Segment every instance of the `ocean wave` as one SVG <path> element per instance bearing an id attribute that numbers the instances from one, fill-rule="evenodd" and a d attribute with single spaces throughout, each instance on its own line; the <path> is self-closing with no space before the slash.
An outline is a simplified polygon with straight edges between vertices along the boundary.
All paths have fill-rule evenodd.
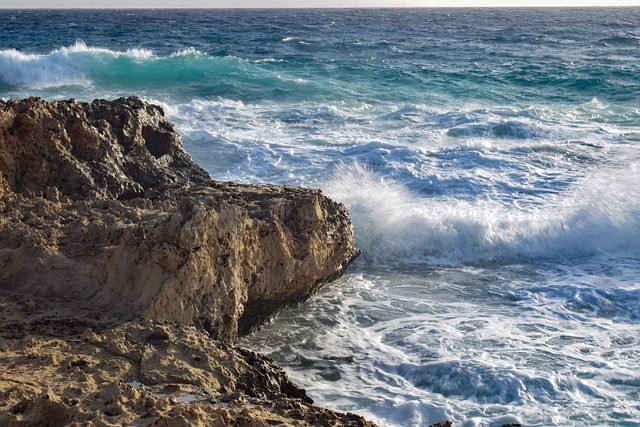
<path id="1" fill-rule="evenodd" d="M 283 59 L 267 58 L 264 58 L 260 59 L 254 60 L 255 63 L 283 63 L 286 61 Z"/>
<path id="2" fill-rule="evenodd" d="M 82 85 L 88 82 L 86 75 L 86 66 L 80 62 L 72 58 L 77 52 L 87 52 L 85 45 L 77 42 L 75 46 L 54 50 L 49 55 L 26 54 L 13 49 L 0 50 L 0 82 L 10 86 L 42 88 L 77 84 Z"/>
<path id="3" fill-rule="evenodd" d="M 543 139 L 549 136 L 547 132 L 534 125 L 513 121 L 503 121 L 505 122 L 465 125 L 452 128 L 447 131 L 448 136 L 460 138 L 461 137 L 469 138 L 470 137 L 484 137 L 504 139 Z"/>
<path id="4" fill-rule="evenodd" d="M 73 85 L 88 86 L 93 84 L 106 89 L 115 85 L 123 88 L 149 90 L 154 90 L 155 85 L 162 84 L 180 85 L 186 82 L 205 82 L 210 78 L 233 74 L 246 75 L 249 64 L 242 60 L 234 57 L 210 57 L 194 48 L 186 48 L 164 56 L 158 56 L 152 50 L 141 48 L 132 48 L 122 51 L 88 46 L 79 40 L 74 45 L 53 50 L 46 54 L 23 53 L 15 49 L 0 50 L 0 83 L 14 88 L 39 89 Z"/>
<path id="5" fill-rule="evenodd" d="M 562 284 L 556 284 L 534 287 L 526 291 L 535 293 L 538 299 L 544 298 L 548 305 L 548 309 L 554 311 L 563 319 L 571 318 L 575 319 L 594 318 L 610 319 L 620 323 L 636 324 L 640 319 L 640 314 L 637 310 L 640 306 L 640 290 L 626 287 L 612 287 L 603 280 L 593 283 L 591 278 L 577 277 L 571 282 L 565 280 Z"/>
<path id="6" fill-rule="evenodd" d="M 422 262 L 451 263 L 495 260 L 586 257 L 609 252 L 632 256 L 640 254 L 640 180 L 635 163 L 626 168 L 610 167 L 594 172 L 559 195 L 525 208 L 489 200 L 462 200 L 444 196 L 427 198 L 414 194 L 402 184 L 378 175 L 369 168 L 356 164 L 338 166 L 324 188 L 329 195 L 346 204 L 350 210 L 356 233 L 357 244 L 363 251 L 365 260 L 375 263 Z"/>
<path id="7" fill-rule="evenodd" d="M 614 36 L 603 38 L 598 41 L 598 43 L 607 46 L 622 46 L 637 47 L 640 43 L 640 36 L 633 34 L 620 34 Z"/>
<path id="8" fill-rule="evenodd" d="M 191 101 L 228 99 L 247 102 L 295 100 L 313 98 L 328 91 L 324 85 L 280 60 L 273 59 L 254 60 L 231 55 L 217 56 L 189 47 L 160 55 L 150 50 L 134 48 L 120 51 L 88 46 L 79 42 L 72 46 L 57 49 L 45 54 L 31 54 L 12 49 L 0 50 L 0 89 L 14 97 L 38 95 L 47 98 L 71 97 L 88 100 L 97 96 L 127 96 L 133 93 L 144 98 L 153 98 L 175 103 L 182 103 Z"/>
<path id="9" fill-rule="evenodd" d="M 133 61 L 142 61 L 156 57 L 151 50 L 134 48 L 122 52 L 96 47 L 90 47 L 78 40 L 74 45 L 53 50 L 47 54 L 35 54 L 23 53 L 13 49 L 0 50 L 0 81 L 6 85 L 39 89 L 71 85 L 89 85 L 96 71 L 106 66 L 110 60 L 116 60 L 120 58 L 126 58 Z"/>
<path id="10" fill-rule="evenodd" d="M 486 366 L 477 362 L 456 361 L 438 362 L 422 365 L 408 363 L 397 366 L 387 367 L 386 370 L 401 376 L 407 380 L 417 388 L 436 393 L 448 398 L 460 398 L 486 404 L 527 404 L 532 399 L 547 402 L 556 398 L 560 394 L 558 385 L 551 380 L 541 377 L 532 377 L 521 373 L 507 367 Z M 593 395 L 598 393 L 592 390 Z"/>
<path id="11" fill-rule="evenodd" d="M 181 57 L 192 56 L 197 57 L 206 56 L 206 53 L 203 53 L 193 47 L 189 47 L 178 51 L 171 54 L 171 57 Z"/>
<path id="12" fill-rule="evenodd" d="M 97 54 L 104 54 L 116 57 L 121 57 L 121 56 L 139 59 L 146 59 L 156 56 L 152 50 L 141 48 L 131 48 L 124 51 L 115 51 L 108 49 L 88 46 L 82 41 L 78 39 L 75 44 L 67 47 L 63 47 L 53 51 L 49 55 L 59 53 L 63 55 L 69 55 L 86 53 Z"/>

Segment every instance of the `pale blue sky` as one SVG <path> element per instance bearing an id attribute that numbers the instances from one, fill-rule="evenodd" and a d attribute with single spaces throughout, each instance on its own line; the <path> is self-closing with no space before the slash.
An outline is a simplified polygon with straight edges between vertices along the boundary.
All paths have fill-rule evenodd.
<path id="1" fill-rule="evenodd" d="M 313 1 L 295 0 L 137 0 L 24 0 L 18 1 L 0 0 L 0 8 L 124 8 L 142 8 L 146 7 L 163 8 L 213 8 L 217 7 L 232 8 L 303 7 L 481 7 L 485 6 L 504 7 L 547 7 L 570 6 L 640 6 L 640 0 L 394 0 L 317 0 Z"/>

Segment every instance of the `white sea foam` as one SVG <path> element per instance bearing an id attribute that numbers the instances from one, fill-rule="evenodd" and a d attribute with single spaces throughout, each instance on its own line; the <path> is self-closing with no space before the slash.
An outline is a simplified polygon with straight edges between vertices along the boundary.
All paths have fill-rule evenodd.
<path id="1" fill-rule="evenodd" d="M 197 57 L 202 56 L 206 56 L 206 54 L 201 52 L 197 49 L 193 47 L 189 47 L 189 48 L 182 49 L 178 51 L 171 54 L 172 57 L 178 57 L 193 56 Z"/>
<path id="2" fill-rule="evenodd" d="M 42 88 L 76 84 L 87 84 L 84 67 L 80 64 L 68 60 L 68 54 L 62 50 L 55 51 L 48 55 L 23 54 L 14 49 L 0 51 L 0 81 L 16 86 L 24 86 L 36 88 Z"/>
<path id="3" fill-rule="evenodd" d="M 258 59 L 253 62 L 260 63 L 281 63 L 286 61 L 282 59 L 268 58 L 261 58 L 263 59 Z"/>
<path id="4" fill-rule="evenodd" d="M 306 79 L 300 78 L 294 78 L 286 77 L 281 75 L 277 75 L 277 77 L 279 80 L 297 83 L 298 84 L 309 84 L 312 82 L 311 81 Z"/>
<path id="5" fill-rule="evenodd" d="M 528 258 L 581 257 L 603 252 L 612 252 L 635 257 L 640 252 L 640 180 L 635 162 L 627 167 L 606 167 L 591 174 L 560 195 L 523 208 L 489 200 L 468 201 L 446 197 L 427 198 L 413 194 L 400 184 L 376 174 L 358 163 L 338 166 L 325 188 L 329 195 L 345 203 L 350 210 L 355 226 L 358 243 L 367 258 L 373 261 L 388 261 L 401 259 L 407 261 L 422 259 L 441 262 Z"/>
<path id="6" fill-rule="evenodd" d="M 344 411 L 356 411 L 386 427 L 428 424 L 449 419 L 464 425 L 487 426 L 511 422 L 546 426 L 551 417 L 557 425 L 571 426 L 572 420 L 585 420 L 590 411 L 626 413 L 628 418 L 638 416 L 640 409 L 624 403 L 621 387 L 632 388 L 637 376 L 633 355 L 640 349 L 637 324 L 621 324 L 609 318 L 579 315 L 566 306 L 570 293 L 588 286 L 575 283 L 603 276 L 589 267 L 566 267 L 564 282 L 556 286 L 558 274 L 538 278 L 525 266 L 514 268 L 491 264 L 482 268 L 433 267 L 384 272 L 379 276 L 354 274 L 322 291 L 304 307 L 288 311 L 249 342 L 287 365 L 293 378 L 305 387 L 316 401 Z M 629 270 L 597 286 L 619 288 L 618 279 L 629 275 L 631 299 L 640 300 L 632 278 L 639 270 L 636 262 L 629 265 Z M 543 294 L 537 291 L 549 287 Z"/>
<path id="7" fill-rule="evenodd" d="M 91 83 L 90 72 L 100 65 L 101 57 L 126 57 L 138 60 L 144 60 L 154 57 L 153 52 L 146 49 L 134 48 L 121 52 L 95 47 L 90 47 L 81 41 L 77 41 L 74 45 L 57 49 L 45 54 L 31 54 L 20 52 L 14 49 L 0 50 L 0 81 L 14 86 L 39 89 L 70 85 L 87 85 Z"/>

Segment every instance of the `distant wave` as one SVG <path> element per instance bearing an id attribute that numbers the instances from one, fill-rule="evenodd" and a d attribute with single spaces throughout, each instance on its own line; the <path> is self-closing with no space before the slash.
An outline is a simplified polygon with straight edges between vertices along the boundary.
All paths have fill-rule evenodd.
<path id="1" fill-rule="evenodd" d="M 12 86 L 42 88 L 73 84 L 82 84 L 86 82 L 85 71 L 82 66 L 74 65 L 68 60 L 70 49 L 64 48 L 52 52 L 48 55 L 24 54 L 14 49 L 0 50 L 0 82 Z"/>
<path id="2" fill-rule="evenodd" d="M 151 50 L 139 48 L 132 48 L 125 51 L 118 51 L 97 47 L 91 47 L 78 40 L 74 45 L 54 50 L 46 54 L 30 54 L 11 49 L 0 50 L 0 83 L 9 87 L 39 89 L 71 85 L 109 84 L 141 86 L 152 86 L 159 83 L 177 83 L 205 79 L 209 76 L 242 71 L 243 61 L 232 57 L 209 57 L 194 48 L 186 48 L 166 56 L 158 56 Z"/>
<path id="3" fill-rule="evenodd" d="M 510 139 L 540 139 L 548 137 L 548 134 L 539 128 L 533 125 L 511 121 L 504 121 L 506 122 L 475 124 L 462 126 L 453 128 L 448 131 L 447 135 L 454 137 L 490 137 Z"/>
<path id="4" fill-rule="evenodd" d="M 174 57 L 193 56 L 197 57 L 201 56 L 205 56 L 207 55 L 203 53 L 196 49 L 192 47 L 190 47 L 181 50 L 177 52 L 172 53 L 171 56 Z"/>
<path id="5" fill-rule="evenodd" d="M 88 46 L 79 40 L 75 45 L 54 50 L 47 54 L 28 54 L 20 52 L 14 49 L 0 50 L 0 82 L 10 86 L 39 89 L 71 85 L 89 85 L 96 71 L 122 58 L 128 61 L 141 61 L 156 57 L 152 51 L 144 49 L 129 49 L 123 52 Z"/>
<path id="6" fill-rule="evenodd" d="M 74 93 L 79 86 L 81 93 L 96 94 L 132 94 L 156 97 L 163 94 L 182 100 L 201 98 L 208 99 L 281 99 L 293 94 L 319 93 L 324 89 L 311 81 L 280 67 L 282 61 L 269 58 L 258 60 L 248 60 L 231 55 L 223 56 L 209 55 L 193 47 L 186 48 L 164 55 L 158 55 L 153 50 L 134 48 L 120 51 L 88 46 L 81 41 L 71 46 L 53 50 L 45 54 L 24 53 L 14 49 L 0 50 L 0 88 L 7 92 L 17 92 L 50 90 L 39 95 L 44 97 L 61 96 L 69 92 Z M 53 92 L 55 88 L 75 86 L 73 90 Z"/>
<path id="7" fill-rule="evenodd" d="M 640 36 L 633 34 L 623 34 L 601 39 L 599 43 L 605 46 L 611 46 L 636 47 L 640 45 Z"/>

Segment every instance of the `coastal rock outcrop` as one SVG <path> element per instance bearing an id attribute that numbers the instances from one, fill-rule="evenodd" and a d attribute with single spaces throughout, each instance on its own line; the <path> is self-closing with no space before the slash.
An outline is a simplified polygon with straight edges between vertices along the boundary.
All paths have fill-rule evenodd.
<path id="1" fill-rule="evenodd" d="M 143 319 L 130 322 L 120 322 L 117 318 L 97 315 L 90 309 L 73 307 L 60 300 L 31 298 L 35 311 L 25 314 L 23 296 L 0 291 L 0 425 L 9 427 L 74 426 L 154 426 L 175 427 L 198 426 L 252 427 L 263 426 L 334 426 L 375 427 L 371 423 L 354 414 L 337 413 L 314 405 L 305 392 L 290 382 L 283 371 L 261 354 L 230 347 L 210 338 L 202 329 L 164 321 Z"/>
<path id="2" fill-rule="evenodd" d="M 212 181 L 184 150 L 175 127 L 165 120 L 162 109 L 134 97 L 110 102 L 44 101 L 38 98 L 0 102 L 0 367 L 0 421 L 6 425 L 22 426 L 41 425 L 44 419 L 57 425 L 176 425 L 336 425 L 372 426 L 357 415 L 335 413 L 312 405 L 312 401 L 264 356 L 232 347 L 238 336 L 261 324 L 283 307 L 305 299 L 323 283 L 339 275 L 357 255 L 347 210 L 315 190 L 266 185 L 254 186 Z"/>
<path id="3" fill-rule="evenodd" d="M 273 186 L 251 186 L 209 181 L 207 174 L 190 160 L 173 126 L 165 120 L 161 109 L 135 98 L 81 103 L 72 100 L 51 103 L 36 99 L 0 103 L 0 289 L 38 296 L 54 296 L 74 299 L 130 318 L 136 315 L 203 327 L 212 337 L 233 344 L 239 332 L 247 332 L 283 306 L 303 299 L 322 283 L 340 273 L 356 255 L 351 225 L 345 208 L 323 196 L 319 191 Z"/>

